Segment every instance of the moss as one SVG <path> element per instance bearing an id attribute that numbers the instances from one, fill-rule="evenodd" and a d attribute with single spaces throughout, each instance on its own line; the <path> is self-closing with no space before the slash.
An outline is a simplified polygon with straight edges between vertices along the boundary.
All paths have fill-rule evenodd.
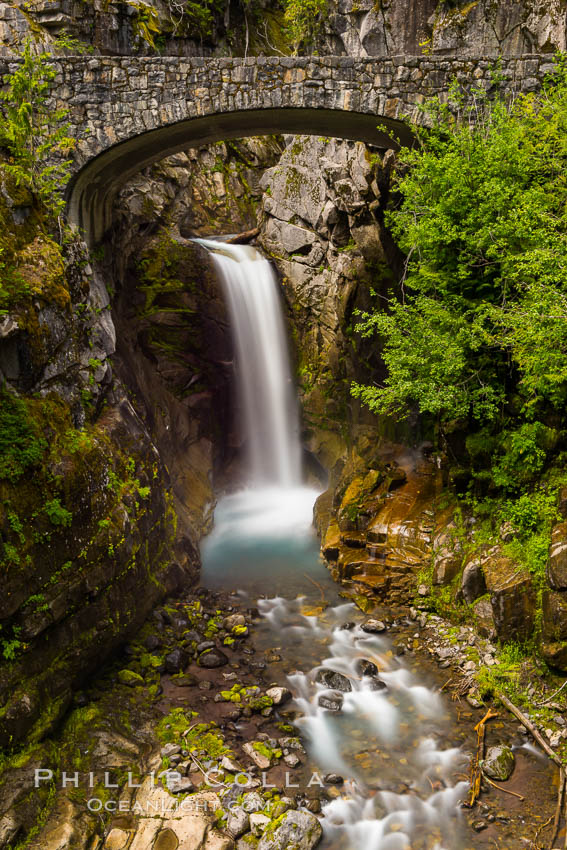
<path id="1" fill-rule="evenodd" d="M 132 687 L 143 685 L 144 681 L 143 677 L 133 671 L 129 669 L 124 669 L 118 672 L 118 680 L 123 684 Z"/>

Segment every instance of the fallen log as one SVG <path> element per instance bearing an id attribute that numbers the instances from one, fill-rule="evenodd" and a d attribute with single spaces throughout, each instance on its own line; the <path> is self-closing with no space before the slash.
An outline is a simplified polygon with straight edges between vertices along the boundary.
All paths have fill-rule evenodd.
<path id="1" fill-rule="evenodd" d="M 253 229 L 239 233 L 225 240 L 227 244 L 247 244 L 259 235 L 259 228 L 253 228 Z"/>

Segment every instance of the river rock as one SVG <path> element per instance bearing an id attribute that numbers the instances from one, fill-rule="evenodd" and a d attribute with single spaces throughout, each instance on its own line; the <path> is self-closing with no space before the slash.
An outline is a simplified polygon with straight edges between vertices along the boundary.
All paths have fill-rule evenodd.
<path id="1" fill-rule="evenodd" d="M 176 648 L 165 657 L 165 666 L 168 673 L 177 673 L 182 671 L 184 667 L 188 664 L 189 658 L 186 652 L 180 648 Z"/>
<path id="2" fill-rule="evenodd" d="M 332 692 L 319 695 L 318 701 L 318 705 L 330 711 L 337 712 L 341 710 L 344 698 L 340 692 Z"/>
<path id="3" fill-rule="evenodd" d="M 376 665 L 372 662 L 366 659 L 359 659 L 356 665 L 356 669 L 359 676 L 366 677 L 373 677 L 378 675 L 378 669 Z"/>
<path id="4" fill-rule="evenodd" d="M 135 672 L 129 669 L 124 669 L 119 671 L 118 675 L 118 679 L 121 683 L 130 687 L 134 687 L 144 685 L 144 680 L 142 676 Z"/>
<path id="5" fill-rule="evenodd" d="M 263 810 L 266 804 L 261 795 L 257 792 L 253 791 L 245 794 L 243 798 L 242 806 L 247 813 L 259 812 Z"/>
<path id="6" fill-rule="evenodd" d="M 250 829 L 253 835 L 257 837 L 261 836 L 270 822 L 270 818 L 266 815 L 260 812 L 250 814 L 249 819 L 250 825 Z"/>
<path id="7" fill-rule="evenodd" d="M 145 639 L 144 644 L 147 650 L 151 652 L 157 649 L 161 646 L 161 641 L 158 636 L 154 634 L 151 634 Z"/>
<path id="8" fill-rule="evenodd" d="M 281 687 L 270 687 L 266 692 L 266 695 L 271 699 L 276 706 L 282 705 L 287 702 L 292 698 L 292 694 L 287 688 Z"/>
<path id="9" fill-rule="evenodd" d="M 483 771 L 491 778 L 496 780 L 505 781 L 511 777 L 515 767 L 515 758 L 511 749 L 506 746 L 495 746 L 489 748 L 484 759 L 482 766 Z"/>
<path id="10" fill-rule="evenodd" d="M 215 648 L 206 650 L 199 655 L 198 662 L 199 666 L 206 668 L 217 668 L 226 665 L 229 659 L 221 650 Z"/>
<path id="11" fill-rule="evenodd" d="M 253 743 L 262 743 L 260 742 L 246 742 L 242 748 L 243 750 L 261 770 L 267 770 L 271 764 L 271 759 L 265 754 L 254 747 Z"/>
<path id="12" fill-rule="evenodd" d="M 344 675 L 335 671 L 324 669 L 318 671 L 315 681 L 320 684 L 324 684 L 327 688 L 343 692 L 349 692 L 353 689 L 350 680 Z"/>
<path id="13" fill-rule="evenodd" d="M 269 835 L 263 836 L 258 845 L 257 850 L 306 850 L 312 850 L 318 843 L 322 836 L 322 828 L 318 819 L 309 812 L 301 811 L 288 811 L 284 815 L 280 823 Z"/>
<path id="14" fill-rule="evenodd" d="M 376 619 L 370 618 L 364 622 L 361 626 L 362 631 L 369 633 L 381 633 L 385 632 L 387 628 L 384 622 Z"/>
<path id="15" fill-rule="evenodd" d="M 240 806 L 234 806 L 229 812 L 227 822 L 227 829 L 234 838 L 238 838 L 246 832 L 248 831 L 250 824 L 250 815 Z"/>
<path id="16" fill-rule="evenodd" d="M 194 790 L 194 786 L 192 782 L 188 777 L 177 775 L 176 776 L 174 771 L 173 775 L 167 775 L 167 787 L 172 794 L 189 793 Z"/>

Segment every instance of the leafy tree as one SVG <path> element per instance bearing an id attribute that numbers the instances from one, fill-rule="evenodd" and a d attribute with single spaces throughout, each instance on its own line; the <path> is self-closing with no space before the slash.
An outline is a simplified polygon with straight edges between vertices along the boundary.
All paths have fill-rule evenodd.
<path id="1" fill-rule="evenodd" d="M 50 85 L 56 75 L 56 70 L 52 63 L 53 52 L 35 53 L 33 40 L 28 38 L 24 43 L 16 70 L 6 78 L 6 91 L 0 93 L 0 104 L 4 119 L 0 127 L 0 144 L 10 152 L 10 161 L 2 167 L 4 172 L 11 176 L 18 185 L 28 187 L 55 217 L 60 217 L 64 207 L 63 190 L 70 176 L 70 159 L 66 158 L 75 146 L 75 139 L 69 136 L 69 124 L 64 121 L 68 114 L 68 109 L 53 109 L 49 102 Z M 54 43 L 55 49 L 76 46 L 69 38 L 63 38 Z"/>
<path id="2" fill-rule="evenodd" d="M 321 28 L 328 7 L 327 0 L 284 0 L 284 23 L 286 34 L 296 54 L 301 46 L 308 48 L 312 47 Z"/>
<path id="3" fill-rule="evenodd" d="M 455 86 L 448 106 L 435 101 L 429 108 L 433 129 L 415 129 L 419 145 L 400 152 L 395 187 L 401 200 L 387 215 L 387 222 L 407 261 L 398 292 L 390 293 L 386 307 L 362 315 L 358 329 L 362 334 L 379 336 L 388 376 L 381 386 L 353 385 L 353 393 L 376 412 L 405 417 L 413 409 L 434 417 L 442 428 L 451 420 L 460 420 L 469 427 L 485 428 L 485 434 L 500 433 L 495 483 L 512 487 L 517 470 L 536 474 L 543 466 L 549 441 L 545 417 L 561 415 L 567 396 L 567 77 L 563 61 L 558 62 L 557 71 L 540 92 L 507 101 L 498 96 L 490 101 L 482 91 L 476 91 L 469 109 Z"/>

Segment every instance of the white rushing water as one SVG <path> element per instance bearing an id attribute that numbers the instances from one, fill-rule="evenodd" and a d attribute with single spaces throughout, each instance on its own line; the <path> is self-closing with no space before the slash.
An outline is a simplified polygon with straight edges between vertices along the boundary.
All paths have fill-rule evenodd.
<path id="1" fill-rule="evenodd" d="M 237 361 L 236 372 L 243 410 L 244 430 L 249 461 L 250 483 L 254 486 L 276 485 L 282 488 L 298 487 L 301 483 L 301 450 L 299 438 L 299 422 L 295 392 L 291 377 L 285 330 L 280 303 L 277 279 L 271 265 L 256 249 L 248 245 L 233 245 L 211 240 L 198 240 L 209 250 L 220 277 L 228 308 Z"/>
<path id="2" fill-rule="evenodd" d="M 338 797 L 323 806 L 324 847 L 343 850 L 411 850 L 424 847 L 433 850 L 454 850 L 461 846 L 459 803 L 466 795 L 468 783 L 463 781 L 466 759 L 460 748 L 443 749 L 439 742 L 446 722 L 446 712 L 441 696 L 419 682 L 400 660 L 393 657 L 389 640 L 379 635 L 368 634 L 352 621 L 357 615 L 353 605 L 343 605 L 328 609 L 322 617 L 301 614 L 301 601 L 277 597 L 258 601 L 259 609 L 279 638 L 296 644 L 295 654 L 313 656 L 314 644 L 324 654 L 310 670 L 289 675 L 289 684 L 295 698 L 295 707 L 303 714 L 296 722 L 303 735 L 314 764 L 324 772 L 340 774 L 345 780 Z M 321 674 L 329 671 L 342 674 L 351 689 L 338 692 L 321 681 Z M 343 701 L 339 712 L 329 710 L 320 704 L 320 698 L 333 695 Z"/>

